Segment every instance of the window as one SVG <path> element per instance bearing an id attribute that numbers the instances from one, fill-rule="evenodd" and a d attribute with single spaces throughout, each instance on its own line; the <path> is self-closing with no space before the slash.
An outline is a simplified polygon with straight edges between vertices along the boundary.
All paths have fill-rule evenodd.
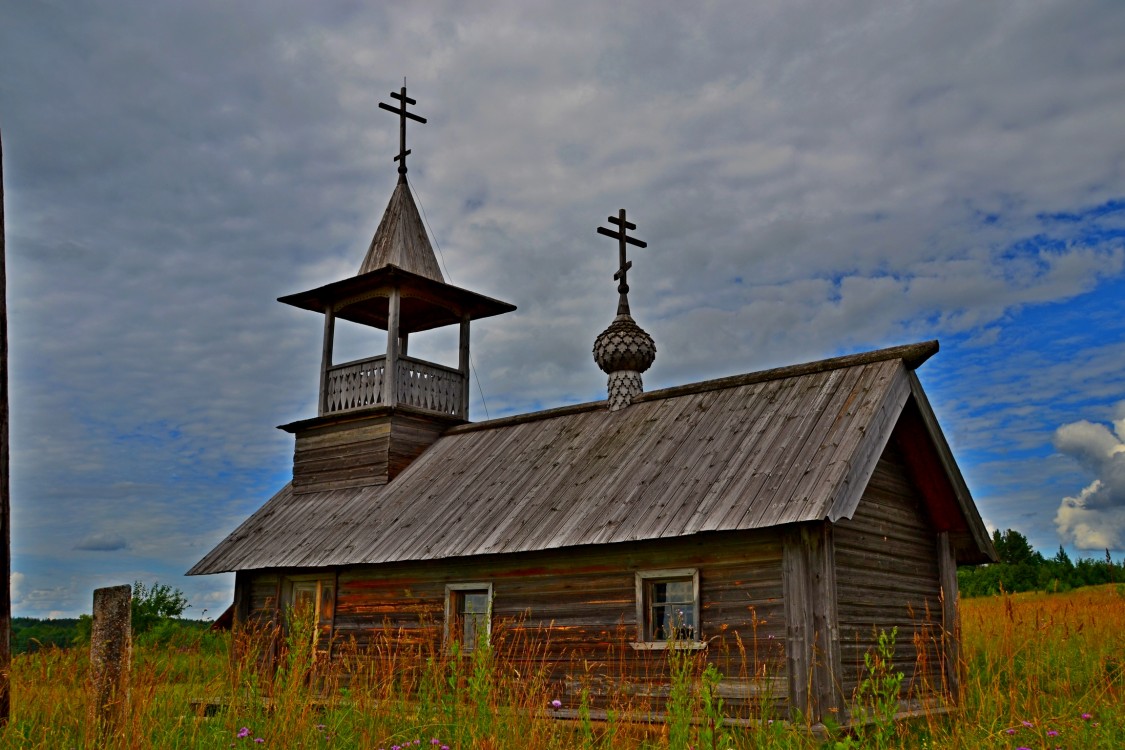
<path id="1" fill-rule="evenodd" d="M 486 639 L 490 636 L 492 596 L 492 585 L 488 583 L 465 583 L 446 585 L 446 624 L 445 633 L 447 645 L 455 642 L 459 643 L 462 652 L 471 651 L 482 638 Z"/>
<path id="2" fill-rule="evenodd" d="M 703 648 L 699 618 L 699 577 L 697 569 L 671 569 L 641 572 L 636 573 L 636 587 L 638 638 L 633 648 L 658 649 L 667 648 L 671 645 L 677 648 Z"/>
<path id="3" fill-rule="evenodd" d="M 335 595 L 334 580 L 311 575 L 304 576 L 288 576 L 283 580 L 282 593 L 282 612 L 284 616 L 290 607 L 297 612 L 311 617 L 320 630 L 328 631 L 331 627 L 334 615 Z"/>

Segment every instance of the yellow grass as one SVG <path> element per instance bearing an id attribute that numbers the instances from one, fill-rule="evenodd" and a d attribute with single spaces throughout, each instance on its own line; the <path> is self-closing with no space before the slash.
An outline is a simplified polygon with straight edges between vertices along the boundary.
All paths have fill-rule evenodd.
<path id="1" fill-rule="evenodd" d="M 718 709 L 703 702 L 698 667 L 680 670 L 685 681 L 669 727 L 630 724 L 619 718 L 631 705 L 623 697 L 608 721 L 585 721 L 581 703 L 569 706 L 577 720 L 559 722 L 548 705 L 551 699 L 541 675 L 518 674 L 499 648 L 486 658 L 458 659 L 419 650 L 373 668 L 369 659 L 344 659 L 342 667 L 308 678 L 308 655 L 283 657 L 284 668 L 270 681 L 256 667 L 255 640 L 239 642 L 240 659 L 230 660 L 227 637 L 162 648 L 138 648 L 127 719 L 113 731 L 101 734 L 89 719 L 87 656 L 80 650 L 48 650 L 16 657 L 13 664 L 13 717 L 8 727 L 0 732 L 0 747 L 17 748 L 371 748 L 534 748 L 638 747 L 803 748 L 901 747 L 906 748 L 1124 748 L 1125 737 L 1125 586 L 1110 585 L 1061 594 L 1024 594 L 962 602 L 964 692 L 961 711 L 953 716 L 931 715 L 892 727 L 885 736 L 815 738 L 802 726 L 765 722 L 749 729 L 710 727 L 708 720 Z M 192 699 L 222 695 L 236 699 L 226 711 L 205 718 L 192 709 Z M 526 657 L 536 645 L 510 643 Z M 338 687 L 348 675 L 350 687 Z"/>

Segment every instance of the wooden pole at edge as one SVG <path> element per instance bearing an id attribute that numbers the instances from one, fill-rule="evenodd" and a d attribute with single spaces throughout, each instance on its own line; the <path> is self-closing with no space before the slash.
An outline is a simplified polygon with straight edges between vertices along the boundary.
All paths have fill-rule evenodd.
<path id="1" fill-rule="evenodd" d="M 11 545 L 10 522 L 8 358 L 7 312 L 6 303 L 6 256 L 4 204 L 2 139 L 0 136 L 0 539 L 2 543 L 0 578 L 0 653 L 0 726 L 6 726 L 10 718 L 11 700 L 11 601 L 10 580 L 11 566 L 10 549 Z"/>

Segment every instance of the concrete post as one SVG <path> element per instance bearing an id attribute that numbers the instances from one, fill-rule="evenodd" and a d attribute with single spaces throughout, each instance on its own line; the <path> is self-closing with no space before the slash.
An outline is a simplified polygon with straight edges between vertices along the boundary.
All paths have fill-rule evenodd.
<path id="1" fill-rule="evenodd" d="M 98 727 L 99 732 L 107 735 L 115 733 L 125 714 L 128 703 L 132 654 L 131 643 L 131 585 L 122 585 L 97 589 L 93 592 L 93 616 L 90 659 L 93 697 L 91 721 Z"/>

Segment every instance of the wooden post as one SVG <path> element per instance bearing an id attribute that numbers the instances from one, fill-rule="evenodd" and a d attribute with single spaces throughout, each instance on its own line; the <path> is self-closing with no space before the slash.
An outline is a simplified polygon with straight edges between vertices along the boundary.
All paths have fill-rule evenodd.
<path id="1" fill-rule="evenodd" d="M 123 585 L 96 589 L 93 594 L 93 619 L 91 635 L 90 663 L 93 697 L 91 721 L 104 737 L 117 732 L 121 721 L 125 716 L 129 693 L 129 679 L 131 668 L 131 585 Z"/>
<path id="2" fill-rule="evenodd" d="M 388 303 L 387 349 L 386 353 L 382 400 L 385 406 L 395 406 L 397 399 L 397 390 L 396 377 L 398 366 L 399 353 L 400 297 L 399 288 L 393 287 Z"/>
<path id="3" fill-rule="evenodd" d="M 789 683 L 788 696 L 790 717 L 795 720 L 804 716 L 811 722 L 816 720 L 811 715 L 810 693 L 812 650 L 808 631 L 811 626 L 808 615 L 808 569 L 807 558 L 803 553 L 799 529 L 791 529 L 784 535 L 782 566 L 784 606 L 786 622 L 786 663 Z"/>
<path id="4" fill-rule="evenodd" d="M 833 538 L 830 524 L 822 523 L 788 530 L 783 539 L 783 584 L 787 632 L 786 657 L 788 670 L 790 711 L 793 718 L 802 715 L 811 723 L 823 721 L 829 714 L 837 723 L 844 720 L 844 703 L 840 685 L 842 658 L 840 653 Z"/>
<path id="5" fill-rule="evenodd" d="M 10 583 L 11 566 L 10 555 L 9 432 L 8 367 L 8 348 L 6 302 L 6 248 L 5 241 L 2 142 L 0 138 L 0 543 L 2 547 L 0 554 L 0 617 L 0 726 L 7 725 L 10 715 L 11 696 L 10 691 L 11 648 L 10 637 L 11 610 Z"/>
<path id="6" fill-rule="evenodd" d="M 322 416 L 328 412 L 328 373 L 332 365 L 335 311 L 334 306 L 329 303 L 324 314 L 324 338 L 322 346 L 322 362 L 320 382 L 320 394 L 318 415 Z"/>
<path id="7" fill-rule="evenodd" d="M 812 617 L 814 687 L 813 704 L 819 720 L 831 714 L 834 721 L 842 722 L 844 703 L 841 689 L 842 663 L 839 633 L 834 551 L 834 540 L 831 524 L 823 523 L 818 526 L 802 528 L 802 536 L 809 556 L 810 596 L 810 609 Z"/>
<path id="8" fill-rule="evenodd" d="M 463 316 L 460 324 L 459 345 L 459 369 L 462 377 L 461 390 L 461 403 L 459 417 L 468 420 L 469 414 L 470 370 L 470 320 L 469 316 Z"/>
<path id="9" fill-rule="evenodd" d="M 956 564 L 949 538 L 948 532 L 939 532 L 937 539 L 937 547 L 942 610 L 942 639 L 944 670 L 948 695 L 955 704 L 960 704 L 960 626 L 958 601 L 959 597 Z"/>

